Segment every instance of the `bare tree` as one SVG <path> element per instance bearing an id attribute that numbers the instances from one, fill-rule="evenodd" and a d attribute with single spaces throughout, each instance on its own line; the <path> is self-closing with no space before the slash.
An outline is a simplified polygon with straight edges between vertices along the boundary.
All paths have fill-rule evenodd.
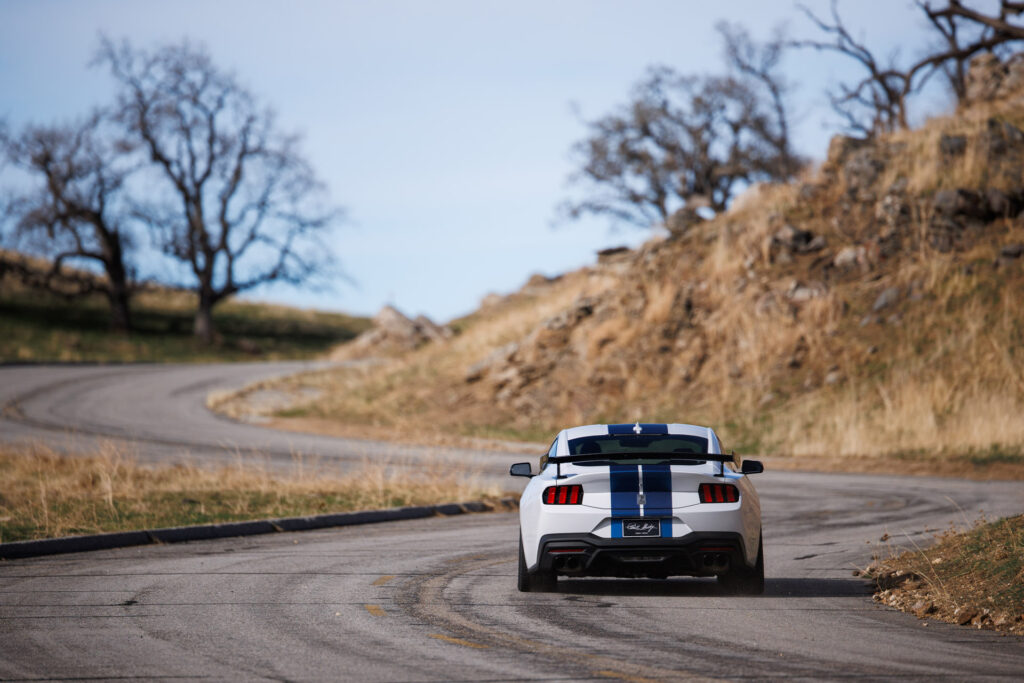
<path id="1" fill-rule="evenodd" d="M 948 1 L 944 7 L 932 7 L 930 2 L 915 0 L 916 4 L 942 38 L 942 46 L 936 50 L 933 59 L 937 59 L 959 103 L 964 103 L 968 99 L 966 79 L 968 61 L 982 51 L 996 51 L 1024 38 L 1024 27 L 1010 22 L 1010 16 L 1019 16 L 1024 10 L 1024 3 L 1002 0 L 998 13 L 992 16 L 964 6 L 957 0 Z"/>
<path id="2" fill-rule="evenodd" d="M 844 119 L 850 130 L 869 136 L 898 129 L 906 129 L 909 124 L 908 101 L 912 95 L 920 91 L 936 72 L 945 74 L 959 102 L 966 101 L 966 66 L 972 57 L 984 51 L 992 51 L 1024 38 L 1024 27 L 1010 23 L 1009 17 L 1024 12 L 1024 3 L 1002 0 L 998 15 L 989 15 L 963 6 L 959 0 L 948 0 L 944 7 L 932 7 L 928 1 L 914 0 L 932 26 L 941 37 L 941 43 L 905 66 L 898 66 L 895 55 L 883 64 L 864 43 L 853 38 L 839 14 L 837 0 L 831 0 L 831 23 L 820 18 L 804 5 L 797 6 L 820 30 L 832 38 L 828 41 L 808 40 L 792 41 L 790 45 L 842 54 L 858 62 L 866 73 L 860 80 L 850 84 L 840 84 L 838 90 L 830 94 L 833 107 Z"/>
<path id="3" fill-rule="evenodd" d="M 789 85 L 780 71 L 780 65 L 787 42 L 781 29 L 777 27 L 773 39 L 760 44 L 752 40 L 748 32 L 741 25 L 721 22 L 715 26 L 723 40 L 726 63 L 730 70 L 740 78 L 745 78 L 752 89 L 762 88 L 773 115 L 759 118 L 759 123 L 768 125 L 758 133 L 776 150 L 775 160 L 779 165 L 774 174 L 778 179 L 792 179 L 805 162 L 793 151 L 790 136 L 788 101 Z"/>
<path id="4" fill-rule="evenodd" d="M 670 218 L 678 209 L 700 205 L 722 212 L 739 186 L 750 182 L 788 178 L 793 168 L 784 118 L 784 109 L 773 109 L 747 80 L 731 76 L 701 78 L 681 75 L 666 67 L 652 68 L 634 90 L 632 101 L 617 112 L 589 123 L 590 135 L 573 148 L 582 165 L 571 181 L 585 186 L 585 198 L 564 203 L 560 210 L 571 220 L 587 213 L 607 216 L 615 222 L 625 222 L 645 227 L 658 223 L 673 228 Z"/>
<path id="5" fill-rule="evenodd" d="M 11 165 L 27 174 L 28 183 L 8 197 L 6 213 L 13 223 L 5 236 L 12 247 L 50 260 L 50 267 L 43 270 L 23 259 L 5 258 L 4 268 L 30 285 L 68 296 L 77 296 L 93 292 L 102 292 L 110 303 L 112 328 L 125 333 L 131 329 L 129 300 L 134 288 L 134 269 L 128 262 L 134 236 L 130 220 L 125 217 L 125 182 L 131 171 L 130 150 L 117 140 L 110 128 L 110 119 L 104 113 L 96 113 L 78 124 L 47 126 L 29 126 L 17 137 L 9 133 L 0 135 L 4 153 Z M 85 272 L 69 270 L 64 266 L 92 262 L 102 265 L 106 279 Z"/>
<path id="6" fill-rule="evenodd" d="M 808 40 L 792 41 L 794 47 L 806 47 L 840 53 L 859 62 L 867 73 L 861 80 L 853 84 L 840 84 L 837 92 L 829 93 L 833 109 L 844 118 L 849 129 L 866 136 L 907 127 L 906 100 L 913 87 L 912 78 L 904 71 L 898 68 L 891 59 L 885 64 L 881 63 L 865 44 L 854 39 L 844 24 L 838 12 L 837 0 L 831 0 L 832 23 L 822 20 L 804 5 L 797 6 L 822 32 L 833 37 L 831 42 Z"/>
<path id="7" fill-rule="evenodd" d="M 137 203 L 133 213 L 153 229 L 166 253 L 183 262 L 191 271 L 198 300 L 194 333 L 208 343 L 215 338 L 212 311 L 218 301 L 268 282 L 305 283 L 330 268 L 330 255 L 319 239 L 340 214 L 319 202 L 323 188 L 297 147 L 297 137 L 279 132 L 274 115 L 232 76 L 216 67 L 206 51 L 186 43 L 166 46 L 151 52 L 104 39 L 95 61 L 108 67 L 120 86 L 118 114 L 131 139 L 138 141 L 150 158 L 162 188 L 157 200 Z"/>

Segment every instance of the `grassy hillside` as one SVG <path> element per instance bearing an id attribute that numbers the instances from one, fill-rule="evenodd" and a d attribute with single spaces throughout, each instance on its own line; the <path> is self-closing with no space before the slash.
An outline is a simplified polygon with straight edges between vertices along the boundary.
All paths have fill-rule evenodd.
<path id="1" fill-rule="evenodd" d="M 728 445 L 744 453 L 778 454 L 802 462 L 858 470 L 879 462 L 887 469 L 914 468 L 967 474 L 1019 476 L 1024 472 L 1024 228 L 1024 109 L 1012 101 L 990 102 L 871 144 L 837 137 L 824 164 L 795 184 L 756 188 L 737 201 L 730 212 L 694 228 L 684 239 L 653 242 L 545 285 L 535 285 L 458 323 L 461 334 L 449 342 L 430 345 L 381 366 L 333 370 L 290 380 L 292 388 L 314 388 L 316 398 L 278 413 L 304 428 L 396 431 L 421 439 L 447 434 L 542 440 L 564 425 L 603 421 L 684 421 L 716 425 Z"/>
<path id="2" fill-rule="evenodd" d="M 157 288 L 139 294 L 133 301 L 132 309 L 136 331 L 127 337 L 109 331 L 109 312 L 105 299 L 100 294 L 73 301 L 25 289 L 9 278 L 0 280 L 0 362 L 23 361 L 199 361 L 304 358 L 322 353 L 332 346 L 355 336 L 369 326 L 368 319 L 341 314 L 230 300 L 215 308 L 214 320 L 221 337 L 213 346 L 203 345 L 192 338 L 192 318 L 195 310 L 194 295 L 185 291 Z"/>

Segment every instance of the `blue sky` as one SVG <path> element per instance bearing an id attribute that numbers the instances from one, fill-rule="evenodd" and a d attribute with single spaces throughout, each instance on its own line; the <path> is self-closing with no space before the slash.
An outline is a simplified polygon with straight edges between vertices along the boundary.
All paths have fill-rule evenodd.
<path id="1" fill-rule="evenodd" d="M 100 32 L 144 46 L 187 38 L 205 44 L 221 67 L 234 70 L 253 91 L 277 110 L 282 127 L 304 133 L 303 150 L 350 219 L 330 239 L 342 267 L 357 285 L 340 284 L 331 292 L 312 292 L 279 287 L 257 290 L 249 297 L 369 315 L 389 301 L 410 314 L 424 313 L 441 321 L 472 311 L 487 292 L 511 292 L 535 272 L 552 275 L 593 262 L 597 248 L 642 242 L 649 234 L 629 227 L 612 232 L 604 221 L 592 220 L 551 228 L 556 206 L 566 195 L 565 179 L 572 170 L 569 148 L 586 133 L 575 107 L 589 120 L 624 102 L 630 87 L 649 64 L 666 64 L 684 72 L 709 73 L 721 70 L 720 44 L 713 27 L 721 19 L 743 23 L 756 37 L 766 37 L 777 23 L 787 21 L 793 34 L 814 35 L 790 3 L 740 0 L 726 2 L 581 0 L 496 2 L 484 0 L 270 2 L 259 0 L 150 2 L 142 0 L 0 0 L 0 115 L 14 125 L 70 119 L 110 99 L 114 86 L 104 71 L 87 68 Z M 820 158 L 836 125 L 822 93 L 826 85 L 858 73 L 841 58 L 806 51 L 789 57 L 786 69 L 795 86 L 796 141 L 801 153 Z M 902 0 L 847 0 L 839 6 L 849 26 L 883 56 L 895 50 L 915 54 L 924 31 L 918 11 Z M 805 4 L 826 15 L 828 2 L 812 0 Z"/>

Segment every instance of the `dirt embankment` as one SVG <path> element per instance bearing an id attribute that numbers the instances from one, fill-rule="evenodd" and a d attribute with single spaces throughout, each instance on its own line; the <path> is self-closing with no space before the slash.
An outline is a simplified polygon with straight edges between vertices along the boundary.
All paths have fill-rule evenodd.
<path id="1" fill-rule="evenodd" d="M 928 619 L 1024 635 L 1024 514 L 992 523 L 980 523 L 970 530 L 958 532 L 952 530 L 941 535 L 934 546 L 877 560 L 861 574 L 873 580 L 876 586 L 874 600 L 915 614 L 927 625 Z"/>

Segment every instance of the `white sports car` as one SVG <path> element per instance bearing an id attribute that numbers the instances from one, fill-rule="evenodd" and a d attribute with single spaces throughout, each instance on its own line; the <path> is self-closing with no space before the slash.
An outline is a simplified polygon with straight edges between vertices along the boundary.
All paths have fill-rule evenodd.
<path id="1" fill-rule="evenodd" d="M 666 577 L 672 575 L 715 576 L 726 589 L 745 594 L 763 593 L 764 575 L 759 498 L 747 475 L 764 471 L 761 462 L 745 459 L 740 466 L 735 455 L 725 454 L 713 429 L 685 424 L 634 424 L 578 426 L 560 431 L 534 474 L 529 463 L 512 464 L 510 475 L 532 477 L 520 500 L 519 591 L 554 591 L 558 576 Z"/>

